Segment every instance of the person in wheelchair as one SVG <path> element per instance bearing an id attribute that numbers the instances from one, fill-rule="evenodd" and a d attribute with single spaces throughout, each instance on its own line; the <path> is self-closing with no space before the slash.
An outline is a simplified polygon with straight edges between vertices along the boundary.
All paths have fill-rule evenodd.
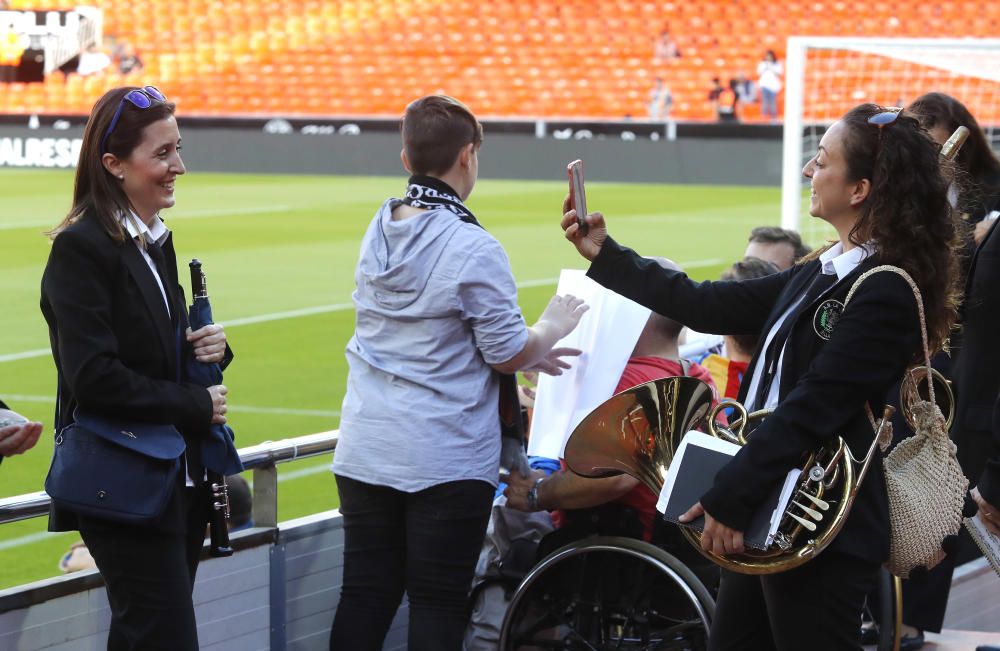
<path id="1" fill-rule="evenodd" d="M 550 475 L 538 470 L 527 477 L 512 472 L 505 493 L 508 507 L 526 512 L 551 510 L 556 530 L 544 538 L 539 547 L 538 559 L 566 543 L 590 535 L 623 536 L 670 546 L 673 554 L 672 533 L 657 516 L 655 508 L 657 496 L 635 478 L 625 474 L 601 479 L 584 478 L 564 468 Z M 677 376 L 695 377 L 716 389 L 711 375 L 702 365 L 678 357 L 678 338 L 684 324 L 653 312 L 641 333 L 616 388 L 615 393 L 658 379 Z M 662 258 L 656 258 L 664 268 L 680 270 L 676 263 Z M 690 549 L 678 539 L 677 548 L 684 554 Z M 702 564 L 701 557 L 694 553 L 690 558 Z"/>

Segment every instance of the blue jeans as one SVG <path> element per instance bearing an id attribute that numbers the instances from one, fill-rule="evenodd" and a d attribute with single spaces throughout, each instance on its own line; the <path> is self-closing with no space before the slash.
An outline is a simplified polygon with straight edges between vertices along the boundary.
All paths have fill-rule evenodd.
<path id="1" fill-rule="evenodd" d="M 490 513 L 494 489 L 488 482 L 472 480 L 450 482 L 413 493 L 407 493 L 383 486 L 369 484 L 342 476 L 336 476 L 344 525 L 344 569 L 341 596 L 330 634 L 330 650 L 379 651 L 405 591 L 409 599 L 408 650 L 413 651 L 461 651 L 469 613 L 468 596 Z"/>
<path id="2" fill-rule="evenodd" d="M 761 112 L 762 116 L 777 119 L 778 115 L 777 102 L 777 93 L 763 88 L 761 88 Z"/>

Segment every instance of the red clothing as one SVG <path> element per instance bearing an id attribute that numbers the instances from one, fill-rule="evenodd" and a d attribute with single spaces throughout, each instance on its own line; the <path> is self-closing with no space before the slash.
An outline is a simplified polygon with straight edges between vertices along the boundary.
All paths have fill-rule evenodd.
<path id="1" fill-rule="evenodd" d="M 649 356 L 630 358 L 615 390 L 616 394 L 638 385 L 658 379 L 685 375 L 682 366 L 678 361 Z M 647 541 L 651 540 L 654 518 L 656 514 L 655 504 L 659 497 L 642 484 L 639 484 L 628 493 L 613 502 L 634 508 L 643 527 L 643 538 Z M 686 375 L 705 382 L 715 390 L 715 385 L 709 371 L 695 362 L 690 362 Z M 553 524 L 558 528 L 563 524 L 565 516 L 561 510 L 552 511 Z M 712 400 L 714 405 L 718 400 Z M 564 461 L 562 467 L 566 468 Z"/>
<path id="2" fill-rule="evenodd" d="M 640 384 L 658 379 L 684 375 L 683 368 L 679 362 L 655 357 L 634 357 L 629 360 L 614 393 L 618 393 Z M 646 541 L 651 540 L 653 523 L 656 512 L 655 507 L 658 497 L 643 484 L 639 485 L 614 502 L 634 508 L 643 526 L 643 536 Z M 702 381 L 715 388 L 715 384 L 708 370 L 696 363 L 691 362 L 686 375 Z"/>

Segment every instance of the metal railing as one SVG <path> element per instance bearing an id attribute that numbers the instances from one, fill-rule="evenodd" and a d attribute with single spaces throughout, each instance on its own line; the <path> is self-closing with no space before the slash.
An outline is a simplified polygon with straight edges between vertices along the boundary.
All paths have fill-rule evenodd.
<path id="1" fill-rule="evenodd" d="M 253 471 L 253 516 L 255 524 L 260 527 L 272 527 L 277 525 L 277 464 L 320 455 L 331 452 L 335 449 L 339 436 L 339 430 L 325 432 L 260 444 L 240 449 L 239 453 L 245 469 Z M 0 524 L 33 518 L 48 514 L 50 499 L 44 490 L 0 499 Z"/>

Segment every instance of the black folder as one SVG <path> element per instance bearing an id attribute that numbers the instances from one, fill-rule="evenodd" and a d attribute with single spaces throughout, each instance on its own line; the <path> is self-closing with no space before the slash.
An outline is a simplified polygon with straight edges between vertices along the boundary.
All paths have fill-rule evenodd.
<path id="1" fill-rule="evenodd" d="M 713 486 L 717 473 L 735 456 L 726 452 L 704 447 L 696 443 L 689 443 L 673 463 L 680 464 L 663 515 L 665 520 L 687 527 L 699 532 L 703 531 L 705 523 L 703 515 L 690 522 L 680 523 L 678 518 L 697 502 Z M 744 546 L 764 550 L 770 527 L 772 514 L 778 506 L 782 485 L 775 486 L 767 498 L 754 513 L 748 526 L 744 533 Z"/>

